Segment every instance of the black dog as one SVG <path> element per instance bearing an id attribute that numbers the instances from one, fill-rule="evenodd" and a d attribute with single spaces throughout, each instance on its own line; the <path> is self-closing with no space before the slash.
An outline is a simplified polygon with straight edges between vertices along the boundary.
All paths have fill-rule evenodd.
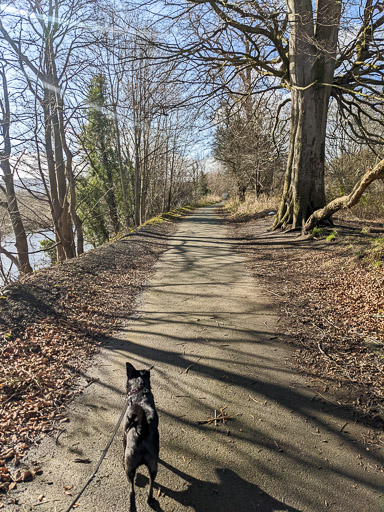
<path id="1" fill-rule="evenodd" d="M 148 496 L 148 504 L 153 500 L 153 485 L 157 474 L 159 449 L 158 416 L 155 407 L 154 400 L 150 385 L 150 374 L 149 370 L 136 370 L 133 365 L 127 362 L 126 364 L 127 380 L 127 395 L 128 403 L 125 417 L 124 436 L 124 467 L 131 487 L 130 492 L 130 512 L 135 512 L 136 508 L 134 484 L 134 480 L 137 468 L 141 465 L 146 465 L 149 471 L 150 479 L 150 486 Z"/>

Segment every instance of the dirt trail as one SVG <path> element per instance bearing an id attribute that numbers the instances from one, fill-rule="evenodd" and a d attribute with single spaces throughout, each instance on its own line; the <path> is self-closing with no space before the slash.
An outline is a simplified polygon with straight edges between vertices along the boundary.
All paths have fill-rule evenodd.
<path id="1" fill-rule="evenodd" d="M 137 317 L 122 329 L 96 359 L 96 365 L 88 375 L 96 379 L 70 407 L 68 413 L 69 420 L 58 437 L 44 440 L 41 445 L 30 452 L 29 460 L 40 463 L 44 471 L 42 476 L 13 493 L 20 503 L 5 508 L 11 510 L 65 511 L 73 498 L 64 492 L 64 486 L 69 486 L 74 497 L 92 472 L 121 412 L 125 382 L 124 368 L 126 359 L 142 369 L 155 363 L 152 373 L 152 385 L 160 416 L 161 462 L 157 481 L 161 489 L 155 509 L 165 511 L 269 512 L 286 511 L 317 512 L 325 510 L 344 512 L 384 512 L 383 491 L 383 458 L 381 452 L 367 449 L 362 443 L 366 428 L 354 424 L 347 412 L 316 393 L 293 368 L 291 347 L 279 343 L 279 318 L 273 308 L 273 296 L 249 276 L 243 256 L 233 250 L 236 241 L 228 239 L 227 229 L 211 206 L 199 210 L 182 222 L 167 251 L 156 265 L 156 271 L 142 295 Z M 128 487 L 122 468 L 122 441 L 119 433 L 97 475 L 80 500 L 79 511 L 94 512 L 128 511 Z M 148 479 L 144 469 L 137 479 L 137 502 L 139 512 L 150 511 L 145 499 Z M 198 424 L 223 406 L 232 419 L 220 426 Z M 73 462 L 78 459 L 91 459 L 91 464 Z M 37 501 L 44 494 L 46 503 Z"/>

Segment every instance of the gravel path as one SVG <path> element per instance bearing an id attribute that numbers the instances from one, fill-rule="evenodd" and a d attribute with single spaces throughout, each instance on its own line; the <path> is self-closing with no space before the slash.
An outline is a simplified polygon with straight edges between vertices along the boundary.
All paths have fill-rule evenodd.
<path id="1" fill-rule="evenodd" d="M 119 331 L 96 359 L 94 367 L 87 377 L 96 379 L 68 409 L 69 423 L 63 423 L 63 431 L 55 438 L 48 438 L 30 452 L 28 460 L 40 463 L 44 474 L 11 494 L 19 504 L 6 506 L 6 510 L 64 512 L 92 472 L 121 412 L 125 384 L 124 369 L 126 359 L 141 369 L 153 365 L 152 386 L 160 417 L 160 458 L 156 511 L 265 512 L 286 511 L 319 512 L 325 510 L 341 512 L 384 512 L 383 491 L 383 456 L 379 450 L 369 449 L 363 444 L 366 428 L 353 423 L 347 411 L 315 391 L 293 367 L 293 349 L 279 342 L 279 319 L 273 308 L 273 295 L 252 279 L 246 268 L 244 257 L 234 250 L 235 240 L 228 239 L 227 228 L 211 206 L 199 210 L 183 221 L 171 241 L 171 247 L 156 264 L 155 273 L 142 294 L 137 316 Z M 76 510 L 90 512 L 128 511 L 128 487 L 122 467 L 122 437 L 119 433 L 97 475 L 83 495 Z M 137 502 L 139 512 L 151 511 L 146 502 L 148 476 L 145 469 L 137 478 Z M 200 424 L 222 407 L 231 418 L 225 425 Z M 74 461 L 89 459 L 89 464 Z"/>

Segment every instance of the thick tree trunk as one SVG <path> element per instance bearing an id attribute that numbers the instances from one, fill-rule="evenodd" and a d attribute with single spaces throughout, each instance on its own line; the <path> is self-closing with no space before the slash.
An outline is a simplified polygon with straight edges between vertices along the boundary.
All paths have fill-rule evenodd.
<path id="1" fill-rule="evenodd" d="M 338 0 L 317 0 L 316 16 L 313 12 L 311 0 L 287 0 L 288 16 L 290 30 L 289 47 L 291 98 L 292 102 L 291 115 L 290 145 L 282 200 L 274 224 L 274 228 L 284 227 L 302 228 L 310 215 L 316 210 L 325 205 L 324 180 L 325 142 L 328 106 L 336 62 L 336 51 L 342 3 Z"/>
<path id="2" fill-rule="evenodd" d="M 279 209 L 274 226 L 274 228 L 291 226 L 293 229 L 302 227 L 309 216 L 316 210 L 324 206 L 325 202 L 324 177 L 325 151 L 325 138 L 329 93 L 323 86 L 313 86 L 306 90 L 292 90 L 292 100 L 290 145 L 282 200 Z"/>

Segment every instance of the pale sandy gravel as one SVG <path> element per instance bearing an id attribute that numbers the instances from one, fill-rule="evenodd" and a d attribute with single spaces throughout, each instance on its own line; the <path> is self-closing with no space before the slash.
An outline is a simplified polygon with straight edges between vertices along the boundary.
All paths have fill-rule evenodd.
<path id="1" fill-rule="evenodd" d="M 68 409 L 70 421 L 56 443 L 54 438 L 47 439 L 30 453 L 29 459 L 42 465 L 44 474 L 12 494 L 19 500 L 19 505 L 7 506 L 5 510 L 65 512 L 73 497 L 64 494 L 64 486 L 69 485 L 74 496 L 92 472 L 121 412 L 125 382 L 124 367 L 127 359 L 138 367 L 156 366 L 152 372 L 152 385 L 160 417 L 161 461 L 158 478 L 160 493 L 155 509 L 164 511 L 263 512 L 287 511 L 384 512 L 383 491 L 383 453 L 361 444 L 367 428 L 354 424 L 346 411 L 328 401 L 321 401 L 313 388 L 295 371 L 292 360 L 293 349 L 279 342 L 280 326 L 271 296 L 261 282 L 255 282 L 247 271 L 243 257 L 234 250 L 235 241 L 228 238 L 227 229 L 211 206 L 197 211 L 181 223 L 169 249 L 156 264 L 155 273 L 142 294 L 137 316 L 122 329 L 96 359 L 89 376 L 97 379 Z M 122 467 L 122 444 L 120 431 L 97 475 L 81 498 L 78 512 L 128 511 L 128 487 Z M 226 426 L 198 425 L 198 421 L 212 416 L 214 410 L 225 406 L 232 417 Z M 145 500 L 148 480 L 144 469 L 137 479 L 138 511 L 151 511 Z M 76 457 L 91 459 L 92 465 L 74 463 Z M 38 504 L 37 498 L 44 494 L 46 502 Z"/>

